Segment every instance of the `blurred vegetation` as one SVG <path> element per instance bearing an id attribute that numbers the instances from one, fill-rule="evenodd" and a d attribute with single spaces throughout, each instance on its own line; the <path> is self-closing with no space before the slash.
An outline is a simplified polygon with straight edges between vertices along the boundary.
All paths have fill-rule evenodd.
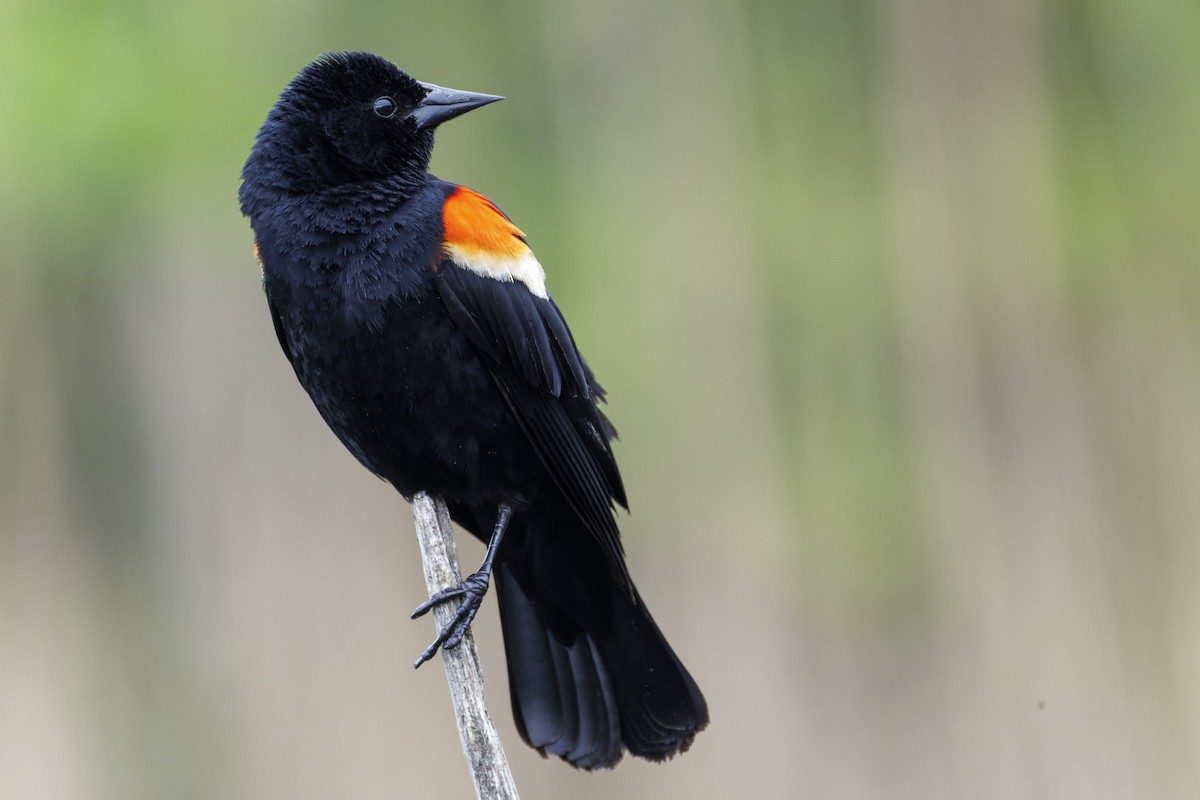
<path id="1" fill-rule="evenodd" d="M 611 774 L 584 776 L 523 750 L 509 720 L 495 618 L 479 624 L 495 713 L 525 796 L 768 797 L 1190 798 L 1200 781 L 1200 589 L 1200 425 L 1200 7 L 1194 0 L 1015 2 L 633 2 L 253 3 L 0 2 L 0 798 L 325 797 L 460 796 L 468 788 L 439 671 L 407 668 L 430 634 L 406 614 L 423 597 L 406 505 L 348 458 L 312 411 L 274 343 L 236 194 L 241 163 L 269 106 L 296 71 L 323 50 L 374 49 L 424 80 L 510 98 L 441 131 L 433 171 L 486 192 L 528 232 L 580 343 L 610 393 L 633 511 L 622 527 L 642 591 L 710 697 L 714 722 L 689 754 L 667 766 L 624 764 Z"/>

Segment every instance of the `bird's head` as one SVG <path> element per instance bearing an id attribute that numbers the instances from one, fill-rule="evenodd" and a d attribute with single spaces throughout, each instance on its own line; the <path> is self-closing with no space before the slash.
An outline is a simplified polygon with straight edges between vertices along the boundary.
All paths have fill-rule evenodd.
<path id="1" fill-rule="evenodd" d="M 353 52 L 326 54 L 307 66 L 286 88 L 265 121 L 243 173 L 244 182 L 259 181 L 288 192 L 301 194 L 351 183 L 422 175 L 428 166 L 436 125 L 501 98 L 497 96 L 453 90 L 417 81 L 385 59 L 371 53 Z"/>

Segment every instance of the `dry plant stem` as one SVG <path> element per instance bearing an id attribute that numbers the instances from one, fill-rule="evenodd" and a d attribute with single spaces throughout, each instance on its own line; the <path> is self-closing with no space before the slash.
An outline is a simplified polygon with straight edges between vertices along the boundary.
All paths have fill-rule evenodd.
<path id="1" fill-rule="evenodd" d="M 459 645 L 451 649 L 442 648 L 442 656 L 463 748 L 480 800 L 517 800 L 518 794 L 500 740 L 487 711 L 483 680 L 473 635 L 469 630 Z M 419 492 L 413 499 L 412 506 L 429 596 L 462 583 L 448 509 L 443 501 Z M 453 620 L 456 602 L 450 601 L 435 606 L 431 612 L 439 631 Z"/>

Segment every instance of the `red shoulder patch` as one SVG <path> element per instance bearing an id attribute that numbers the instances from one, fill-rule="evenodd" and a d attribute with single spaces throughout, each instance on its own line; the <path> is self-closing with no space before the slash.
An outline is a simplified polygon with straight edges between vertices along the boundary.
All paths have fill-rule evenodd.
<path id="1" fill-rule="evenodd" d="M 523 233 L 493 204 L 485 197 L 465 187 L 456 187 L 443 204 L 443 252 L 454 264 L 484 277 L 504 282 L 521 281 L 536 297 L 547 298 L 544 271 L 525 241 Z"/>
<path id="2" fill-rule="evenodd" d="M 529 252 L 523 233 L 486 197 L 468 188 L 459 186 L 446 198 L 443 208 L 444 241 L 448 246 L 473 254 L 482 254 L 507 259 L 518 258 Z"/>

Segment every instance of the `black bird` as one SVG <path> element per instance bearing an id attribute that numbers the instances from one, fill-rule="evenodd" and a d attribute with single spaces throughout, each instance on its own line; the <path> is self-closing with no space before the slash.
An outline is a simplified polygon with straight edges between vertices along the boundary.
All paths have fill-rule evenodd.
<path id="1" fill-rule="evenodd" d="M 460 642 L 495 574 L 516 724 L 525 741 L 584 769 L 613 766 L 625 751 L 657 762 L 686 750 L 709 719 L 704 697 L 649 615 L 627 571 L 613 511 L 627 500 L 610 444 L 616 432 L 597 404 L 605 398 L 546 287 L 545 275 L 522 233 L 492 202 L 466 187 L 445 182 L 427 173 L 436 125 L 501 98 L 418 82 L 381 57 L 367 53 L 334 53 L 315 60 L 290 83 L 266 118 L 242 173 L 240 207 L 251 223 L 270 312 L 281 347 L 322 417 L 359 461 L 410 499 L 420 490 L 445 499 L 456 523 L 489 544 L 483 566 L 456 590 L 430 599 L 417 610 L 462 598 L 455 620 L 417 661 Z"/>

